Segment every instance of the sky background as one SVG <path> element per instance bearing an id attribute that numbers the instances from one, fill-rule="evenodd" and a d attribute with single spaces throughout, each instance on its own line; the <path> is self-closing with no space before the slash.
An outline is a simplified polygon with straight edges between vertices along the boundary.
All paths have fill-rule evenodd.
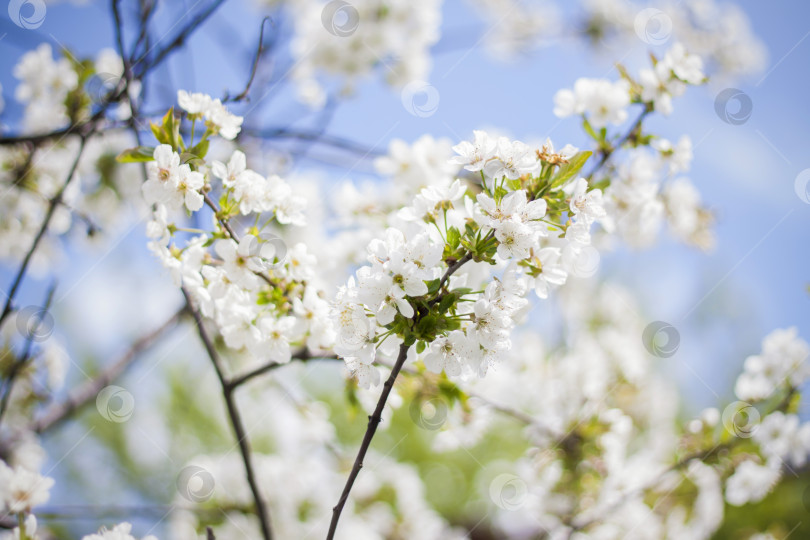
<path id="1" fill-rule="evenodd" d="M 810 167 L 807 68 L 810 55 L 810 3 L 798 0 L 774 3 L 749 0 L 736 3 L 748 13 L 755 33 L 765 42 L 770 57 L 763 73 L 732 84 L 750 96 L 754 113 L 744 125 L 728 125 L 715 114 L 714 99 L 725 86 L 694 88 L 676 102 L 672 117 L 653 119 L 649 129 L 674 141 L 686 133 L 696 146 L 690 177 L 716 215 L 717 248 L 707 255 L 663 237 L 657 248 L 640 252 L 621 250 L 603 258 L 603 273 L 639 291 L 645 318 L 670 322 L 680 331 L 681 343 L 677 354 L 663 363 L 687 390 L 687 410 L 730 400 L 733 381 L 745 356 L 758 352 L 760 339 L 773 329 L 795 325 L 806 339 L 810 336 L 807 235 L 810 225 L 810 207 L 794 193 L 796 175 Z M 478 37 L 493 29 L 491 21 L 482 21 L 465 3 L 451 0 L 443 8 L 442 40 L 437 44 L 430 81 L 441 97 L 436 113 L 424 119 L 409 114 L 402 105 L 399 92 L 373 78 L 358 86 L 356 95 L 339 104 L 327 132 L 383 150 L 394 137 L 412 141 L 425 133 L 458 141 L 470 137 L 472 129 L 495 128 L 527 141 L 550 136 L 556 144 L 587 145 L 576 119 L 558 120 L 552 113 L 552 97 L 558 89 L 572 86 L 577 77 L 618 77 L 612 63 L 620 59 L 634 71 L 645 64 L 648 46 L 640 41 L 629 48 L 599 53 L 564 38 L 509 64 L 492 58 Z M 145 249 L 142 227 L 135 227 L 104 257 L 74 250 L 59 279 L 70 314 L 61 331 L 88 334 L 77 343 L 95 342 L 100 351 L 115 349 L 114 329 L 134 337 L 157 320 L 176 299 L 167 278 Z M 164 112 L 178 88 L 220 95 L 228 88 L 234 94 L 244 87 L 262 16 L 252 2 L 230 0 L 158 73 L 147 103 Z M 77 56 L 92 56 L 100 47 L 114 47 L 108 2 L 49 4 L 46 19 L 38 30 L 23 30 L 0 17 L 0 81 L 6 106 L 2 123 L 14 125 L 13 89 L 17 85 L 10 71 L 23 52 L 42 42 L 71 49 Z M 246 121 L 254 126 L 306 126 L 306 109 L 294 103 L 284 88 L 271 90 L 272 103 L 261 103 L 263 114 Z M 117 269 L 138 269 L 136 283 L 113 302 L 104 297 L 102 283 L 113 285 Z M 155 19 L 158 28 L 171 29 L 188 1 L 161 8 Z M 326 167 L 327 176 L 361 178 L 369 166 L 360 164 L 351 171 Z M 44 280 L 27 282 L 22 298 L 41 299 Z M 119 305 L 141 305 L 134 314 Z M 8 267 L 0 275 L 9 282 Z M 579 10 L 573 2 L 565 10 Z M 666 46 L 651 49 L 661 54 Z"/>

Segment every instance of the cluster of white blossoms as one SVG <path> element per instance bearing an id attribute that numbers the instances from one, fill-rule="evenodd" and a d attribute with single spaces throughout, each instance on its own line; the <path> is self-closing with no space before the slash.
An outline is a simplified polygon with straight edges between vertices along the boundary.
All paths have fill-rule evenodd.
<path id="1" fill-rule="evenodd" d="M 294 29 L 290 45 L 294 61 L 291 74 L 296 83 L 299 99 L 314 107 L 321 107 L 326 103 L 327 91 L 336 82 L 341 93 L 351 93 L 358 82 L 371 74 L 376 67 L 385 66 L 384 76 L 389 84 L 400 88 L 411 82 L 425 80 L 431 67 L 430 47 L 438 41 L 441 18 L 441 0 L 394 1 L 360 0 L 351 2 L 312 0 L 280 3 L 274 0 L 256 0 L 260 4 L 276 8 L 282 3 L 285 16 L 292 18 Z"/>
<path id="2" fill-rule="evenodd" d="M 470 534 L 459 523 L 480 523 L 483 503 L 493 536 L 575 538 L 709 538 L 722 523 L 724 503 L 741 505 L 762 500 L 781 478 L 783 468 L 805 466 L 810 450 L 810 426 L 798 417 L 799 388 L 810 374 L 808 346 L 793 329 L 776 331 L 765 339 L 761 354 L 748 358 L 734 390 L 740 401 L 723 412 L 710 408 L 680 427 L 674 389 L 656 370 L 640 339 L 645 325 L 629 292 L 588 281 L 613 235 L 632 246 L 651 245 L 664 222 L 676 239 L 705 248 L 712 246 L 711 216 L 686 174 L 693 156 L 689 136 L 670 141 L 647 132 L 642 120 L 650 113 L 671 114 L 673 99 L 704 80 L 704 60 L 686 51 L 707 53 L 706 65 L 732 74 L 750 71 L 757 58 L 738 10 L 712 23 L 713 0 L 688 1 L 666 5 L 680 40 L 634 78 L 621 67 L 621 80 L 581 79 L 555 96 L 555 114 L 581 117 L 595 153 L 568 145 L 556 150 L 550 139 L 534 145 L 479 130 L 460 144 L 426 135 L 411 143 L 395 139 L 373 167 L 388 183 L 341 184 L 330 198 L 335 215 L 318 212 L 302 178 L 248 169 L 261 158 L 240 135 L 244 119 L 207 94 L 178 91 L 178 105 L 151 128 L 157 144 L 120 152 L 135 145 L 133 134 L 104 125 L 81 146 L 78 135 L 29 147 L 0 146 L 0 258 L 24 259 L 47 213 L 49 200 L 67 186 L 32 259 L 32 270 L 56 261 L 60 238 L 74 231 L 122 228 L 123 214 L 146 211 L 148 246 L 224 345 L 226 374 L 299 359 L 340 357 L 357 380 L 345 384 L 348 408 L 318 382 L 305 384 L 308 372 L 296 361 L 239 392 L 239 405 L 247 426 L 264 426 L 251 435 L 255 473 L 278 538 L 303 538 L 325 529 L 354 455 L 343 451 L 356 408 L 374 410 L 382 371 L 407 346 L 407 365 L 391 393 L 380 429 L 414 434 L 411 421 L 433 433 L 429 470 L 402 445 L 394 458 L 371 453 L 349 499 L 337 537 L 460 539 Z M 332 75 L 347 90 L 382 65 L 392 84 L 401 86 L 428 77 L 430 47 L 438 41 L 439 0 L 331 2 L 284 3 L 295 24 L 292 73 L 303 101 L 323 106 Z M 194 386 L 187 400 L 171 400 L 169 414 L 152 399 L 139 404 L 139 414 L 195 418 L 179 431 L 157 421 L 150 439 L 168 441 L 214 484 L 180 483 L 167 534 L 173 539 L 199 538 L 210 524 L 218 538 L 261 537 L 255 501 L 236 453 L 200 453 L 200 440 L 231 429 L 209 397 L 222 390 L 209 372 L 186 368 L 179 357 L 171 368 L 182 372 L 182 387 Z M 48 538 L 33 512 L 48 501 L 54 480 L 42 474 L 44 456 L 32 418 L 62 385 L 67 355 L 52 338 L 33 347 L 30 361 L 10 392 L 0 435 L 0 510 L 19 524 L 1 539 Z M 109 49 L 82 63 L 54 58 L 48 45 L 24 55 L 15 70 L 24 133 L 54 130 L 86 119 L 122 81 L 123 60 Z M 552 6 L 515 4 L 508 0 L 476 0 L 485 17 L 500 16 L 503 26 L 485 41 L 508 55 L 542 42 L 555 26 Z M 555 296 L 562 311 L 556 341 L 517 330 L 529 317 L 531 291 L 540 300 Z M 591 16 L 633 33 L 634 9 L 615 19 L 621 1 L 588 2 Z M 143 431 L 123 424 L 123 454 L 137 464 Z M 17 320 L 2 326 L 3 357 L 20 358 Z M 88 540 L 136 540 L 127 522 L 84 537 Z M 477 474 L 461 468 L 456 450 L 480 445 Z M 126 120 L 135 108 L 125 99 L 107 120 Z M 447 520 L 438 510 L 441 500 L 455 499 Z M 137 98 L 141 83 L 128 82 L 127 97 Z M 643 109 L 636 123 L 627 126 L 634 105 Z M 422 404 L 433 405 L 433 418 L 423 418 Z M 506 447 L 510 465 L 491 446 Z M 165 479 L 165 466 L 148 472 Z"/>
<path id="3" fill-rule="evenodd" d="M 765 67 L 766 53 L 764 44 L 753 32 L 750 21 L 742 8 L 731 3 L 714 0 L 654 0 L 643 3 L 630 3 L 623 0 L 587 0 L 584 4 L 586 12 L 584 27 L 593 44 L 598 47 L 604 47 L 618 37 L 617 49 L 625 50 L 629 43 L 656 45 L 668 44 L 677 39 L 690 50 L 704 58 L 712 65 L 713 77 L 724 80 L 730 80 L 757 73 Z"/>
<path id="4" fill-rule="evenodd" d="M 238 134 L 241 129 L 243 118 L 229 112 L 219 99 L 214 99 L 204 93 L 191 93 L 182 90 L 178 92 L 178 105 L 187 112 L 190 118 L 203 118 L 206 122 L 206 126 L 209 130 L 227 140 L 233 140 Z"/>
<path id="5" fill-rule="evenodd" d="M 439 41 L 442 1 L 432 0 L 382 2 L 378 0 L 345 1 L 308 0 L 301 2 L 287 2 L 276 0 L 255 0 L 259 6 L 282 11 L 292 20 L 294 31 L 292 47 L 295 63 L 292 73 L 298 84 L 298 93 L 301 100 L 318 108 L 326 102 L 325 75 L 342 82 L 344 92 L 351 91 L 358 79 L 368 76 L 376 67 L 391 85 L 400 87 L 427 80 L 431 62 L 429 49 Z M 624 0 L 590 0 L 584 3 L 584 11 L 574 15 L 578 20 L 568 23 L 583 30 L 582 38 L 598 46 L 609 44 L 619 35 L 622 50 L 632 43 L 639 49 L 648 45 L 660 45 L 680 41 L 690 50 L 706 58 L 718 78 L 733 79 L 763 70 L 766 55 L 764 45 L 753 33 L 747 16 L 739 7 L 710 0 L 655 0 L 642 4 L 629 4 Z M 527 3 L 520 0 L 468 0 L 485 23 L 481 39 L 496 57 L 511 61 L 517 56 L 570 37 L 558 32 L 565 24 L 565 7 L 551 0 Z M 657 74 L 653 72 L 644 75 L 646 83 L 653 84 Z M 497 30 L 492 32 L 488 25 L 497 20 Z M 654 10 L 645 17 L 644 8 Z M 655 92 L 659 89 L 650 86 L 647 91 Z"/>
<path id="6" fill-rule="evenodd" d="M 627 106 L 632 102 L 646 104 L 651 109 L 668 116 L 672 111 L 672 98 L 681 96 L 689 85 L 700 85 L 706 80 L 703 62 L 700 56 L 688 53 L 682 43 L 676 43 L 669 49 L 661 60 L 655 60 L 653 68 L 640 70 L 637 81 L 629 77 L 626 71 L 622 69 L 623 78 L 615 82 L 605 79 L 592 79 L 582 78 L 577 80 L 572 91 L 568 89 L 560 90 L 554 97 L 555 106 L 554 113 L 560 117 L 575 115 L 584 115 L 593 128 L 603 128 L 609 124 L 618 125 L 623 124 L 628 118 Z"/>
<path id="7" fill-rule="evenodd" d="M 367 262 L 339 293 L 335 307 L 336 341 L 335 352 L 343 358 L 365 387 L 379 383 L 379 373 L 372 365 L 377 349 L 390 356 L 399 344 L 417 344 L 415 350 L 430 371 L 464 379 L 483 375 L 511 347 L 510 332 L 520 311 L 526 307 L 525 293 L 532 288 L 540 298 L 547 298 L 550 288 L 563 284 L 569 273 L 581 270 L 582 259 L 590 257 L 591 225 L 605 217 L 601 191 L 590 189 L 586 179 L 575 176 L 589 155 L 569 146 L 556 153 L 550 140 L 538 149 L 502 136 L 496 140 L 483 131 L 476 131 L 474 141 L 460 143 L 451 164 L 481 176 L 473 187 L 461 179 L 427 186 L 390 219 L 383 238 L 373 239 L 368 246 Z"/>
<path id="8" fill-rule="evenodd" d="M 110 529 L 104 527 L 94 534 L 84 536 L 81 540 L 139 540 L 131 534 L 132 526 L 129 522 L 124 522 L 114 526 Z M 157 540 L 155 536 L 149 535 L 141 538 L 140 540 Z"/>
<path id="9" fill-rule="evenodd" d="M 619 125 L 625 122 L 628 116 L 627 107 L 630 103 L 630 84 L 625 80 L 620 80 L 614 83 L 606 79 L 595 79 L 581 78 L 576 81 L 573 90 L 565 89 L 558 91 L 554 98 L 555 107 L 553 113 L 559 117 L 587 114 L 589 121 L 594 128 L 602 128 L 610 124 Z"/>
<path id="10" fill-rule="evenodd" d="M 741 458 L 726 481 L 726 499 L 730 505 L 738 506 L 762 500 L 778 482 L 784 468 L 802 467 L 806 464 L 810 455 L 810 421 L 802 424 L 796 410 L 799 398 L 798 389 L 810 374 L 810 345 L 799 337 L 795 328 L 776 330 L 764 338 L 761 353 L 747 358 L 744 364 L 744 372 L 738 377 L 734 391 L 741 402 L 736 403 L 735 414 L 727 414 L 726 429 L 743 440 L 751 440 L 757 444 L 757 453 L 750 450 L 741 454 Z"/>
<path id="11" fill-rule="evenodd" d="M 36 275 L 62 261 L 62 243 L 59 237 L 74 233 L 78 238 L 100 244 L 134 219 L 133 213 L 143 210 L 138 194 L 141 181 L 137 170 L 115 164 L 115 157 L 123 149 L 134 145 L 134 138 L 129 132 L 113 129 L 88 137 L 73 174 L 69 174 L 80 147 L 79 136 L 61 136 L 40 143 L 32 150 L 25 144 L 0 146 L 0 183 L 3 195 L 0 199 L 0 259 L 22 261 L 37 235 L 48 210 L 49 201 L 66 186 L 49 222 L 48 235 L 43 236 L 31 260 L 31 269 Z M 39 133 L 66 128 L 69 122 L 83 122 L 102 97 L 114 89 L 123 70 L 121 58 L 111 50 L 105 49 L 98 53 L 95 60 L 85 59 L 80 65 L 65 58 L 54 59 L 50 45 L 44 44 L 22 55 L 13 72 L 20 82 L 15 91 L 16 100 L 24 107 L 21 133 Z M 124 101 L 109 113 L 118 118 L 127 118 L 129 104 Z M 90 79 L 80 87 L 79 80 Z M 138 93 L 130 89 L 130 95 Z"/>
<path id="12" fill-rule="evenodd" d="M 87 120 L 90 106 L 103 102 L 105 95 L 114 90 L 123 74 L 123 61 L 112 49 L 101 49 L 93 63 L 93 73 L 87 76 L 87 66 L 79 64 L 68 51 L 59 59 L 54 59 L 51 44 L 43 43 L 35 49 L 24 54 L 14 68 L 13 73 L 20 83 L 15 90 L 15 98 L 25 108 L 21 127 L 24 133 L 41 133 L 65 127 L 70 123 Z M 122 103 L 114 111 L 119 118 L 126 119 L 130 113 L 128 104 Z M 130 95 L 134 96 L 140 93 L 140 84 L 134 84 L 129 90 Z M 80 83 L 85 84 L 85 88 L 80 88 Z"/>
<path id="13" fill-rule="evenodd" d="M 423 420 L 435 434 L 432 451 L 448 456 L 447 467 L 452 467 L 454 451 L 461 447 L 471 450 L 500 433 L 512 433 L 514 423 L 522 426 L 527 445 L 522 456 L 505 470 L 502 463 L 482 467 L 470 483 L 491 500 L 490 513 L 498 536 L 523 538 L 543 534 L 563 538 L 575 535 L 619 540 L 635 534 L 641 538 L 710 538 L 723 522 L 724 504 L 740 505 L 761 500 L 776 485 L 785 467 L 802 467 L 810 454 L 810 423 L 802 424 L 794 410 L 799 396 L 788 406 L 777 393 L 779 403 L 761 408 L 762 421 L 755 410 L 730 407 L 722 414 L 716 409 L 707 409 L 682 427 L 678 418 L 677 388 L 655 368 L 653 357 L 638 339 L 645 324 L 633 295 L 614 283 L 581 282 L 577 287 L 564 288 L 559 296 L 565 321 L 552 340 L 541 339 L 534 331 L 517 334 L 516 346 L 496 372 L 483 379 L 475 379 L 460 386 L 467 399 L 459 400 L 443 381 L 409 373 L 411 389 L 401 391 L 406 400 L 429 396 L 427 403 L 436 414 Z M 779 331 L 764 339 L 766 344 L 778 336 L 791 336 L 780 355 L 807 366 L 810 359 L 804 343 L 791 331 Z M 764 346 L 775 355 L 772 344 Z"/>
<path id="14" fill-rule="evenodd" d="M 608 231 L 614 232 L 630 245 L 637 247 L 649 246 L 655 241 L 662 224 L 666 221 L 673 236 L 679 240 L 707 250 L 713 246 L 714 240 L 710 227 L 713 220 L 711 212 L 703 207 L 700 195 L 688 178 L 677 175 L 688 172 L 692 158 L 692 144 L 689 136 L 683 136 L 675 143 L 665 139 L 643 134 L 641 130 L 643 118 L 655 111 L 667 115 L 672 112 L 672 99 L 683 94 L 689 85 L 702 84 L 705 80 L 702 58 L 687 52 L 682 44 L 674 44 L 660 60 L 654 60 L 653 69 L 642 69 L 637 79 L 632 78 L 624 68 L 620 67 L 622 78 L 615 82 L 604 79 L 578 79 L 572 90 L 564 89 L 555 94 L 555 114 L 562 117 L 577 115 L 582 117 L 588 132 L 600 148 L 606 162 L 596 179 L 609 179 L 609 184 L 604 190 L 605 207 L 610 217 L 602 223 Z M 629 116 L 628 108 L 635 104 L 643 106 L 640 115 L 627 133 L 617 141 L 608 136 L 607 126 L 625 124 Z M 623 145 L 629 146 L 623 159 L 619 160 L 614 156 Z"/>
<path id="15" fill-rule="evenodd" d="M 744 401 L 759 401 L 765 399 L 781 388 L 797 388 L 810 376 L 810 369 L 805 361 L 810 353 L 807 343 L 797 337 L 797 332 L 795 328 L 773 332 L 764 339 L 761 354 L 748 357 L 744 364 L 744 370 L 737 380 L 735 387 L 735 393 L 738 398 Z"/>
<path id="16" fill-rule="evenodd" d="M 78 76 L 68 57 L 54 60 L 51 46 L 44 42 L 34 50 L 24 54 L 14 69 L 14 76 L 21 81 L 15 91 L 15 98 L 25 105 L 24 126 L 27 132 L 41 132 L 65 126 L 70 120 L 65 104 L 68 93 L 76 88 L 79 81 Z"/>
<path id="17" fill-rule="evenodd" d="M 153 205 L 152 220 L 146 225 L 150 248 L 170 271 L 176 284 L 185 288 L 194 299 L 202 313 L 214 321 L 228 347 L 246 353 L 257 362 L 270 360 L 282 363 L 290 361 L 293 345 L 308 345 L 315 349 L 327 348 L 333 342 L 327 303 L 315 280 L 317 261 L 302 242 L 289 247 L 279 234 L 282 227 L 304 225 L 305 200 L 294 193 L 290 185 L 276 175 L 264 176 L 248 168 L 244 152 L 235 149 L 226 163 L 214 160 L 209 163 L 200 155 L 182 148 L 207 148 L 207 137 L 216 133 L 227 138 L 235 137 L 242 119 L 221 108 L 220 102 L 202 94 L 190 94 L 180 91 L 177 99 L 193 124 L 199 117 L 206 118 L 207 130 L 201 141 L 175 148 L 170 144 L 158 144 L 147 166 L 147 181 L 142 185 L 146 202 Z M 174 225 L 183 217 L 176 211 L 183 208 L 190 213 L 198 212 L 215 188 L 219 194 L 216 201 L 208 199 L 213 214 L 214 230 L 191 229 Z M 164 130 L 182 120 L 170 114 L 164 121 Z M 242 216 L 251 219 L 254 225 L 246 227 L 238 224 Z M 195 158 L 181 164 L 181 157 L 191 153 Z"/>

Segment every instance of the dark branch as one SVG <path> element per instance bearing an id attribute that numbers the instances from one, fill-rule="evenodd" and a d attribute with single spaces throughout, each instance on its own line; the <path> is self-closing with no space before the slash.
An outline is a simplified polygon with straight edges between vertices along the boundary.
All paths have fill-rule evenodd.
<path id="1" fill-rule="evenodd" d="M 272 535 L 269 515 L 256 478 L 253 465 L 250 446 L 245 428 L 233 394 L 233 389 L 229 388 L 222 364 L 214 345 L 207 332 L 201 315 L 194 306 L 190 297 L 185 288 L 181 288 L 188 307 L 195 321 L 200 338 L 213 365 L 221 385 L 229 419 L 235 434 L 245 468 L 248 483 L 256 505 L 256 513 L 260 523 L 263 540 L 272 540 Z"/>
<path id="2" fill-rule="evenodd" d="M 259 62 L 263 52 L 263 44 L 265 23 L 269 21 L 272 25 L 274 23 L 270 17 L 265 17 L 262 21 L 260 28 L 260 35 L 257 50 L 248 81 L 243 91 L 233 98 L 226 96 L 223 100 L 223 102 L 236 102 L 241 101 L 247 97 L 256 74 Z"/>
<path id="3" fill-rule="evenodd" d="M 47 231 L 54 213 L 57 207 L 61 203 L 64 193 L 74 176 L 85 147 L 86 137 L 82 137 L 78 151 L 75 160 L 70 168 L 66 178 L 58 192 L 50 199 L 49 205 L 41 226 L 30 248 L 26 254 L 19 268 L 8 293 L 6 302 L 0 317 L 0 327 L 13 308 L 13 301 L 26 273 L 30 261 L 40 242 Z"/>
<path id="4" fill-rule="evenodd" d="M 240 134 L 247 136 L 264 139 L 289 139 L 306 141 L 336 148 L 365 156 L 372 156 L 376 157 L 384 154 L 386 152 L 367 147 L 359 143 L 340 137 L 324 134 L 318 131 L 294 130 L 285 128 L 261 129 L 244 128 Z"/>
<path id="5" fill-rule="evenodd" d="M 234 389 L 258 376 L 262 375 L 275 369 L 288 364 L 271 361 L 244 374 L 233 378 L 228 381 L 227 385 L 230 389 Z M 297 360 L 302 362 L 306 362 L 312 360 L 340 360 L 336 355 L 313 355 L 305 348 L 303 348 L 292 356 L 292 360 Z"/>
<path id="6" fill-rule="evenodd" d="M 616 143 L 600 150 L 601 156 L 599 160 L 591 171 L 587 176 L 590 181 L 599 170 L 606 165 L 617 149 L 618 149 L 633 138 L 639 136 L 641 127 L 644 120 L 653 110 L 651 106 L 645 104 L 645 107 L 631 127 Z"/>
<path id="7" fill-rule="evenodd" d="M 41 433 L 61 423 L 75 412 L 94 400 L 101 389 L 120 377 L 139 357 L 141 353 L 150 347 L 169 330 L 175 326 L 186 310 L 185 305 L 161 325 L 147 334 L 136 340 L 123 355 L 111 364 L 103 369 L 100 374 L 76 388 L 63 402 L 52 405 L 39 420 L 35 421 L 32 428 L 36 433 Z"/>
<path id="8" fill-rule="evenodd" d="M 13 364 L 5 381 L 2 396 L 0 400 L 0 423 L 2 419 L 7 409 L 13 389 L 17 377 L 26 366 L 31 358 L 34 338 L 42 322 L 41 317 L 34 322 L 33 327 L 29 329 L 26 339 L 24 349 L 19 359 Z M 53 296 L 57 285 L 54 282 L 48 290 L 43 308 L 43 312 L 47 313 L 51 306 L 53 300 Z"/>
<path id="9" fill-rule="evenodd" d="M 149 51 L 146 52 L 143 56 L 133 63 L 133 68 L 141 68 L 136 72 L 139 76 L 143 76 L 146 72 L 150 71 L 161 63 L 177 48 L 183 45 L 189 37 L 207 19 L 223 4 L 225 0 L 215 0 L 205 9 L 192 18 L 178 33 L 167 46 L 157 52 L 151 60 L 145 61 Z"/>
<path id="10" fill-rule="evenodd" d="M 388 378 L 384 384 L 383 390 L 373 413 L 368 420 L 368 426 L 351 471 L 338 502 L 334 508 L 327 537 L 327 540 L 333 540 L 340 516 L 356 479 L 363 465 L 363 461 L 382 418 L 381 416 L 395 381 L 406 360 L 409 346 L 402 344 L 396 361 Z"/>

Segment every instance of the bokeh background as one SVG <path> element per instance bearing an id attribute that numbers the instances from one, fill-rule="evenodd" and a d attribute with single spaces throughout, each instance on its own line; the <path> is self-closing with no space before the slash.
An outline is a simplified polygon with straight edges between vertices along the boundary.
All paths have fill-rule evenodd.
<path id="1" fill-rule="evenodd" d="M 674 324 L 682 339 L 677 354 L 661 363 L 683 389 L 685 415 L 731 399 L 733 382 L 745 356 L 758 352 L 761 336 L 778 327 L 797 326 L 802 337 L 810 337 L 809 246 L 810 206 L 797 191 L 797 176 L 810 166 L 810 107 L 807 94 L 810 40 L 810 4 L 802 0 L 771 2 L 748 0 L 736 2 L 749 16 L 755 34 L 767 45 L 767 65 L 757 74 L 740 80 L 712 82 L 677 99 L 673 116 L 653 119 L 651 129 L 673 140 L 686 133 L 693 139 L 695 156 L 690 177 L 716 215 L 717 248 L 707 255 L 666 238 L 653 249 L 637 252 L 624 248 L 602 257 L 602 272 L 639 290 L 645 317 Z M 482 42 L 482 35 L 497 30 L 497 21 L 484 21 L 464 2 L 448 0 L 443 7 L 442 39 L 434 46 L 430 81 L 441 98 L 435 113 L 422 119 L 407 112 L 398 93 L 374 77 L 357 85 L 355 94 L 337 103 L 326 119 L 294 101 L 290 88 L 282 84 L 257 93 L 266 97 L 251 104 L 258 112 L 247 121 L 256 126 L 305 129 L 327 126 L 325 132 L 382 152 L 395 137 L 411 142 L 425 133 L 457 141 L 469 138 L 473 129 L 498 130 L 525 141 L 552 137 L 556 144 L 587 144 L 576 121 L 561 121 L 552 114 L 552 97 L 559 88 L 570 87 L 579 76 L 616 78 L 615 61 L 634 69 L 647 63 L 646 52 L 666 49 L 638 42 L 597 51 L 563 35 L 524 55 L 507 61 L 493 57 Z M 171 282 L 146 249 L 142 223 L 121 232 L 102 257 L 90 249 L 70 247 L 58 271 L 60 287 L 55 308 L 71 358 L 105 358 L 121 348 L 121 337 L 138 336 L 139 330 L 163 319 L 181 301 Z M 263 11 L 252 0 L 230 0 L 153 77 L 146 109 L 160 111 L 173 105 L 177 87 L 216 95 L 243 88 L 257 40 Z M 22 54 L 43 42 L 90 57 L 102 47 L 114 47 L 109 2 L 49 2 L 46 20 L 37 30 L 22 30 L 0 15 L 0 82 L 6 107 L 1 121 L 12 126 L 20 112 L 11 106 L 16 82 L 10 71 Z M 292 168 L 299 172 L 314 171 L 337 179 L 373 177 L 370 160 L 327 156 L 303 143 L 284 149 L 295 154 Z M 714 109 L 718 93 L 731 86 L 750 97 L 753 109 L 749 119 L 737 126 L 724 121 Z M 180 349 L 194 352 L 193 336 L 174 335 L 128 376 L 134 381 L 151 381 L 150 373 Z M 808 517 L 804 479 L 799 478 L 768 499 L 798 520 Z M 193 1 L 164 2 L 154 21 L 169 32 Z M 48 282 L 33 276 L 22 290 L 21 302 L 39 302 Z M 90 467 L 98 483 L 117 482 L 117 471 Z M 53 503 L 68 504 L 71 498 L 58 481 Z M 11 278 L 10 267 L 3 267 L 0 276 L 4 289 Z M 570 1 L 559 8 L 573 14 L 582 7 Z M 148 384 L 136 397 L 149 400 Z M 810 402 L 801 404 L 804 418 L 810 414 Z M 81 459 L 94 460 L 91 449 Z"/>

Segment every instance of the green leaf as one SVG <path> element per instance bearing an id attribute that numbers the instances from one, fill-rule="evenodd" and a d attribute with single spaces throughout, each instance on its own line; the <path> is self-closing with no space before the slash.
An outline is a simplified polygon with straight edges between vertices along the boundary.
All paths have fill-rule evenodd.
<path id="1" fill-rule="evenodd" d="M 426 346 L 426 342 L 421 340 L 416 343 L 416 350 L 417 354 L 420 354 L 425 350 Z"/>
<path id="2" fill-rule="evenodd" d="M 437 324 L 437 320 L 436 316 L 432 315 L 427 315 L 418 321 L 416 331 L 422 336 L 430 336 L 435 333 L 435 331 Z"/>
<path id="3" fill-rule="evenodd" d="M 116 161 L 123 163 L 128 163 L 149 162 L 154 160 L 153 155 L 155 149 L 151 147 L 140 146 L 123 151 L 116 157 Z"/>
<path id="4" fill-rule="evenodd" d="M 555 175 L 552 177 L 551 184 L 552 189 L 559 187 L 563 185 L 574 177 L 583 167 L 592 154 L 592 151 L 583 151 L 574 155 L 566 164 L 562 165 Z"/>
<path id="5" fill-rule="evenodd" d="M 150 127 L 153 134 L 156 140 L 161 144 L 170 144 L 168 138 L 164 132 L 161 127 L 150 121 Z"/>
<path id="6" fill-rule="evenodd" d="M 194 146 L 188 149 L 188 153 L 193 155 L 200 160 L 204 159 L 208 151 L 210 143 L 210 140 L 206 138 L 202 140 Z"/>
<path id="7" fill-rule="evenodd" d="M 428 294 L 432 294 L 436 293 L 439 289 L 440 282 L 440 278 L 438 278 L 431 280 L 426 282 L 426 283 L 428 287 Z"/>
<path id="8" fill-rule="evenodd" d="M 176 121 L 173 112 L 173 107 L 167 111 L 162 120 L 163 131 L 167 140 L 166 144 L 170 144 L 175 150 L 179 148 L 182 141 L 179 134 L 180 123 Z"/>
<path id="9" fill-rule="evenodd" d="M 593 138 L 594 140 L 598 140 L 598 137 L 594 130 L 587 119 L 587 118 L 583 117 L 583 128 L 587 134 Z"/>
<path id="10" fill-rule="evenodd" d="M 450 293 L 442 297 L 442 298 L 439 304 L 438 309 L 440 313 L 444 313 L 454 305 L 457 299 L 456 294 Z"/>
<path id="11" fill-rule="evenodd" d="M 449 227 L 447 234 L 447 241 L 451 248 L 455 249 L 460 245 L 461 235 L 459 231 L 456 227 Z"/>

